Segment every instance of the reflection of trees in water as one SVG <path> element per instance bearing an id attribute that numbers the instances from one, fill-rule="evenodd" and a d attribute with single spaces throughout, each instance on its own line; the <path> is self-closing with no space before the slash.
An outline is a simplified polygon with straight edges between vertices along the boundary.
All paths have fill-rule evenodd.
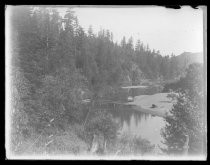
<path id="1" fill-rule="evenodd" d="M 144 117 L 145 120 L 147 120 L 150 114 L 145 114 Z"/>
<path id="2" fill-rule="evenodd" d="M 106 109 L 106 111 L 112 115 L 114 119 L 118 122 L 121 128 L 122 128 L 124 123 L 129 127 L 131 126 L 131 121 L 132 117 L 134 118 L 133 125 L 134 123 L 137 127 L 141 122 L 143 120 L 147 120 L 150 115 L 151 114 L 142 113 L 144 112 L 137 111 L 128 106 L 120 105 L 116 105 L 114 108 L 114 106 L 110 104 L 108 104 L 101 106 L 97 107 L 97 108 L 101 107 L 100 108 Z M 90 114 L 89 114 L 90 116 L 92 115 Z"/>
<path id="3" fill-rule="evenodd" d="M 121 106 L 119 106 L 119 107 L 111 109 L 109 111 L 112 115 L 114 118 L 119 120 L 119 123 L 122 128 L 123 125 L 124 120 L 127 124 L 128 125 L 130 125 L 130 122 L 132 114 L 133 113 L 129 112 L 130 111 L 125 109 Z"/>
<path id="4" fill-rule="evenodd" d="M 116 108 L 110 109 L 109 111 L 115 119 L 118 119 L 119 121 L 120 126 L 122 127 L 124 122 L 126 122 L 127 125 L 130 126 L 130 124 L 132 116 L 134 117 L 135 125 L 138 125 L 139 121 L 140 123 L 143 117 L 146 121 L 149 116 L 149 114 L 141 113 L 143 112 L 138 112 L 134 110 L 133 109 L 126 106 L 119 106 Z"/>
<path id="5" fill-rule="evenodd" d="M 149 116 L 150 115 L 145 113 L 139 112 L 135 112 L 137 113 L 133 114 L 135 122 L 136 127 L 137 126 L 139 122 L 140 123 L 144 117 L 144 120 L 147 120 Z"/>

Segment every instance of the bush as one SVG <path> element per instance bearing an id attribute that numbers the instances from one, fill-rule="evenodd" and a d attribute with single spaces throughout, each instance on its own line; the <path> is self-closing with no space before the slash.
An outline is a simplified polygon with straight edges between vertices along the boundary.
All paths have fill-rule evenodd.
<path id="1" fill-rule="evenodd" d="M 105 142 L 108 143 L 115 139 L 117 136 L 118 128 L 118 124 L 114 121 L 112 116 L 104 110 L 93 110 L 93 111 L 90 115 L 89 113 L 90 118 L 88 119 L 87 120 L 86 124 L 82 126 L 77 126 L 77 135 L 87 143 L 89 144 L 89 148 L 90 148 L 93 140 L 94 135 L 100 136 L 99 141 L 102 141 L 102 149 L 104 149 Z"/>
<path id="2" fill-rule="evenodd" d="M 93 134 L 95 133 L 97 134 L 98 132 L 102 133 L 105 137 L 106 139 L 110 140 L 116 138 L 116 134 L 118 129 L 118 125 L 117 124 L 113 119 L 112 115 L 106 112 L 106 110 L 96 110 L 90 120 L 87 124 L 85 128 L 85 130 Z"/>
<path id="3" fill-rule="evenodd" d="M 140 137 L 135 137 L 137 136 L 132 137 L 131 135 L 127 134 L 123 134 L 118 140 L 116 145 L 111 147 L 117 148 L 114 150 L 117 150 L 115 154 L 120 155 L 140 155 L 151 154 L 154 149 L 155 146 L 153 145 L 147 140 Z"/>
<path id="4" fill-rule="evenodd" d="M 185 145 L 186 139 L 186 135 L 190 136 L 189 137 L 189 142 L 188 144 L 189 148 L 188 153 L 191 154 L 200 154 L 202 153 L 204 149 L 203 144 L 205 144 L 204 139 L 205 134 L 204 127 L 204 118 L 203 109 L 198 106 L 200 104 L 198 99 L 196 99 L 196 103 L 192 101 L 192 96 L 188 94 L 190 93 L 181 93 L 181 92 L 173 96 L 174 100 L 176 99 L 176 102 L 170 112 L 173 117 L 174 118 L 166 118 L 166 127 L 162 130 L 162 134 L 165 140 L 164 141 L 167 147 L 163 149 L 164 152 L 168 154 L 182 155 L 183 152 L 184 154 L 184 150 L 183 146 Z"/>

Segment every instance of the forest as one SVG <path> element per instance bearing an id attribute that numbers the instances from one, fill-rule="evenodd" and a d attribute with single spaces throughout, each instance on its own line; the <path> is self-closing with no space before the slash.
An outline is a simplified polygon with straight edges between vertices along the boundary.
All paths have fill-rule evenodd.
<path id="1" fill-rule="evenodd" d="M 203 65 L 197 64 L 181 67 L 174 54 L 162 56 L 158 50 L 153 50 L 139 39 L 134 46 L 132 37 L 126 39 L 124 36 L 119 45 L 113 41 L 113 33 L 106 29 L 102 29 L 95 35 L 91 26 L 89 28 L 87 32 L 80 26 L 79 21 L 71 8 L 67 9 L 64 17 L 61 16 L 56 8 L 38 7 L 15 7 L 11 16 L 11 39 L 12 43 L 10 52 L 12 56 L 11 65 L 12 88 L 11 89 L 12 94 L 11 127 L 11 149 L 15 154 L 30 153 L 40 153 L 44 152 L 80 154 L 85 151 L 90 152 L 94 134 L 102 134 L 103 142 L 103 151 L 97 151 L 104 154 L 104 144 L 107 148 L 116 145 L 117 130 L 118 126 L 110 115 L 104 109 L 93 106 L 97 100 L 104 99 L 113 99 L 118 100 L 121 86 L 143 85 L 153 82 L 160 83 L 163 87 L 163 92 L 178 91 L 177 102 L 172 110 L 175 117 L 174 119 L 166 119 L 168 125 L 163 132 L 168 149 L 163 149 L 167 154 L 180 152 L 180 149 L 171 149 L 170 146 L 176 146 L 183 147 L 184 131 L 189 133 L 190 139 L 190 152 L 195 153 L 200 152 L 204 148 L 199 149 L 200 143 L 200 137 L 205 140 L 205 128 L 203 128 L 204 115 L 202 109 L 204 97 L 201 80 L 202 80 Z M 133 151 L 144 153 L 151 151 L 152 147 L 147 141 L 135 138 L 130 146 L 134 147 Z M 180 128 L 178 133 L 174 133 L 175 125 Z M 115 153 L 117 153 L 117 145 L 113 148 L 109 148 Z M 86 104 L 84 100 L 90 100 L 91 104 Z M 173 141 L 174 138 L 180 140 L 177 142 Z M 120 141 L 119 146 L 126 142 Z M 182 119 L 179 115 L 185 113 Z"/>

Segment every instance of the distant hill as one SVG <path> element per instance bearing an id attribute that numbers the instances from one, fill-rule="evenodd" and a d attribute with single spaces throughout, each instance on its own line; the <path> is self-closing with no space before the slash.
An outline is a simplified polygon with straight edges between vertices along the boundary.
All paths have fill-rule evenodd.
<path id="1" fill-rule="evenodd" d="M 177 61 L 179 66 L 182 68 L 184 67 L 185 68 L 189 65 L 193 63 L 203 63 L 203 54 L 202 52 L 198 53 L 185 52 L 181 54 L 177 56 L 176 57 Z"/>

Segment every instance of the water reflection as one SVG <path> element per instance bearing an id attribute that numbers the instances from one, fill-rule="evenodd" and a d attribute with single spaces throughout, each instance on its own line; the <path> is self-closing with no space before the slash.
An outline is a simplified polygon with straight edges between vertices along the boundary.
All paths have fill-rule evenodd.
<path id="1" fill-rule="evenodd" d="M 108 110 L 112 115 L 117 122 L 118 122 L 120 126 L 120 130 L 119 130 L 121 135 L 126 133 L 132 136 L 140 137 L 144 138 L 148 140 L 153 144 L 157 145 L 162 146 L 161 141 L 163 140 L 160 132 L 161 130 L 161 128 L 163 128 L 165 124 L 163 118 L 157 116 L 153 116 L 149 114 L 141 112 L 136 111 L 130 108 L 121 106 L 122 107 L 115 108 Z"/>

